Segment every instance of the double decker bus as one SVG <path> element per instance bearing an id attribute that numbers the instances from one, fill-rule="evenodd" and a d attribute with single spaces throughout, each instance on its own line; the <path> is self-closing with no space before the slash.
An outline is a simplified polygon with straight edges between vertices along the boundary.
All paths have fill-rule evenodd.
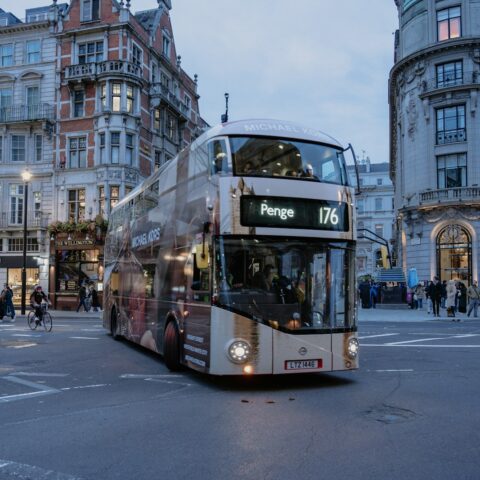
<path id="1" fill-rule="evenodd" d="M 183 366 L 214 375 L 275 374 L 348 370 L 358 368 L 358 346 L 355 303 L 355 222 L 354 189 L 349 185 L 343 147 L 335 140 L 322 133 L 294 123 L 274 120 L 247 120 L 221 124 L 206 132 L 118 203 L 111 213 L 105 247 L 105 287 L 103 324 L 115 339 L 123 337 L 161 354 L 168 368 L 174 371 Z"/>

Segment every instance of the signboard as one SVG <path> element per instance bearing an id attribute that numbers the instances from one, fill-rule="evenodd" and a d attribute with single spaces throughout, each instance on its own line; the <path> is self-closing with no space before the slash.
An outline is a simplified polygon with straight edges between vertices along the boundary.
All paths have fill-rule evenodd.
<path id="1" fill-rule="evenodd" d="M 312 229 L 335 231 L 349 231 L 349 224 L 348 208 L 346 203 L 333 201 L 291 198 L 248 196 L 241 196 L 241 226 L 258 227 Z"/>

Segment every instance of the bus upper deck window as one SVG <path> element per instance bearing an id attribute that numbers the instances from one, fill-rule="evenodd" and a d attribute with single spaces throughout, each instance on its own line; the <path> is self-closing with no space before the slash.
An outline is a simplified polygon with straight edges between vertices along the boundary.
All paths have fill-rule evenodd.
<path id="1" fill-rule="evenodd" d="M 209 151 L 209 156 L 212 174 L 217 174 L 226 173 L 229 171 L 228 164 L 228 156 L 227 151 L 226 144 L 225 140 L 214 140 L 208 145 Z"/>

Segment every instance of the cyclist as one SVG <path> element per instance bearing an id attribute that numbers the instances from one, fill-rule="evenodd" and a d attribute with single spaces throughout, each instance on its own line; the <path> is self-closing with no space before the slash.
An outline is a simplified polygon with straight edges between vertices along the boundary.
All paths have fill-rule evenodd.
<path id="1" fill-rule="evenodd" d="M 42 301 L 50 303 L 46 294 L 42 291 L 42 287 L 40 285 L 36 285 L 30 297 L 30 303 L 33 309 L 35 310 L 35 314 L 37 318 L 36 323 L 40 324 L 43 317 L 43 312 L 41 307 Z"/>

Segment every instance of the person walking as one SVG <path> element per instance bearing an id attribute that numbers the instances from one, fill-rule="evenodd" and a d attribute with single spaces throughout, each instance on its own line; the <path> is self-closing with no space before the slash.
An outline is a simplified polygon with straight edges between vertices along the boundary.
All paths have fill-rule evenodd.
<path id="1" fill-rule="evenodd" d="M 458 292 L 457 296 L 458 300 L 458 307 L 456 311 L 460 313 L 466 313 L 467 311 L 467 289 L 465 285 L 462 281 L 459 281 L 457 287 Z"/>
<path id="2" fill-rule="evenodd" d="M 428 295 L 432 301 L 433 313 L 435 317 L 440 317 L 440 305 L 442 294 L 442 286 L 440 282 L 438 277 L 435 276 L 433 280 L 430 284 L 428 288 Z"/>
<path id="3" fill-rule="evenodd" d="M 455 315 L 456 305 L 456 300 L 458 292 L 456 285 L 454 280 L 448 280 L 446 290 L 447 296 L 446 301 L 447 313 L 449 317 L 453 317 L 451 321 L 456 321 Z"/>
<path id="4" fill-rule="evenodd" d="M 81 307 L 82 305 L 86 313 L 88 310 L 86 304 L 87 292 L 86 287 L 82 284 L 80 288 L 78 296 L 79 300 L 79 303 L 77 309 L 77 311 L 78 313 Z"/>
<path id="5" fill-rule="evenodd" d="M 425 289 L 422 281 L 415 287 L 414 294 L 414 299 L 416 302 L 416 308 L 421 309 L 423 308 L 423 301 L 425 297 Z"/>
<path id="6" fill-rule="evenodd" d="M 446 308 L 446 296 L 447 298 L 446 290 L 447 284 L 446 280 L 444 280 L 441 285 L 441 308 Z"/>
<path id="7" fill-rule="evenodd" d="M 469 301 L 467 315 L 468 318 L 473 310 L 475 319 L 477 316 L 478 307 L 480 302 L 480 290 L 477 284 L 477 281 L 474 280 L 471 286 L 467 290 L 467 294 Z"/>
<path id="8" fill-rule="evenodd" d="M 378 287 L 372 280 L 370 287 L 370 301 L 372 308 L 376 308 L 376 306 L 378 298 Z"/>
<path id="9" fill-rule="evenodd" d="M 98 310 L 100 307 L 100 305 L 98 297 L 98 293 L 94 286 L 94 284 L 91 284 L 89 290 L 89 296 L 91 299 L 91 308 L 92 306 L 94 312 L 98 312 Z"/>
<path id="10" fill-rule="evenodd" d="M 13 301 L 13 291 L 7 283 L 5 283 L 4 288 L 0 295 L 0 298 L 3 303 L 3 310 L 5 316 L 10 316 L 13 322 L 15 319 L 15 311 Z"/>

